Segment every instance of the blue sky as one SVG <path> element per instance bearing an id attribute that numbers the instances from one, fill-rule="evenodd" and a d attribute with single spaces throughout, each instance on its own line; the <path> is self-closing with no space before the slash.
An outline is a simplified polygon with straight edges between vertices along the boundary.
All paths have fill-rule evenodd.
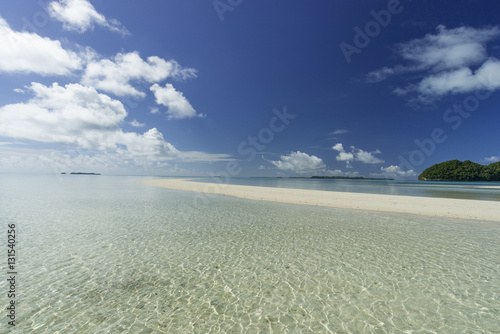
<path id="1" fill-rule="evenodd" d="M 284 176 L 334 175 L 415 179 L 421 171 L 435 163 L 453 159 L 470 160 L 486 164 L 500 160 L 500 103 L 500 3 L 496 1 L 261 1 L 223 0 L 163 1 L 42 0 L 38 1 L 3 1 L 0 11 L 0 172 L 58 172 L 89 171 L 110 174 Z"/>

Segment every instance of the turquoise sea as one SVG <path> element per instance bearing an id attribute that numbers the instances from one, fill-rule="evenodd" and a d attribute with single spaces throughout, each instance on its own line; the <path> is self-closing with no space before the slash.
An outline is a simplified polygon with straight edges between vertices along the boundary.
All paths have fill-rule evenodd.
<path id="1" fill-rule="evenodd" d="M 0 303 L 2 307 L 0 333 L 365 333 L 500 333 L 500 223 L 272 203 L 214 195 L 207 203 L 195 202 L 193 193 L 154 187 L 138 183 L 143 177 L 66 175 L 16 175 L 0 174 L 0 236 L 2 243 L 0 267 Z M 434 187 L 441 196 L 498 200 L 498 191 L 473 188 L 468 184 L 422 185 L 396 184 L 380 181 L 315 180 L 315 186 L 303 179 L 283 180 L 234 179 L 230 181 L 271 186 L 283 186 L 295 182 L 303 187 L 328 188 L 336 181 L 336 190 L 389 193 L 400 191 L 435 193 Z M 11 300 L 8 296 L 7 237 L 8 224 L 15 224 L 16 236 L 16 326 L 9 326 L 6 308 Z"/>

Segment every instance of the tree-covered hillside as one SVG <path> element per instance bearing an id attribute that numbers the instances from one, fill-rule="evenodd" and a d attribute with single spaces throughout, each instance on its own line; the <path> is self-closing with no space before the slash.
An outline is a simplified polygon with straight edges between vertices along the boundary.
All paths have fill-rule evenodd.
<path id="1" fill-rule="evenodd" d="M 421 173 L 418 178 L 420 180 L 433 180 L 456 181 L 500 181 L 500 162 L 493 163 L 488 165 L 483 165 L 469 161 L 450 160 L 442 163 L 436 164 L 428 168 Z"/>

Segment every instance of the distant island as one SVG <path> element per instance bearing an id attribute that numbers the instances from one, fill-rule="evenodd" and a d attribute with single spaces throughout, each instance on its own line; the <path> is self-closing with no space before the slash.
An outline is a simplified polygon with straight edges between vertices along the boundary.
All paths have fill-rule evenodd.
<path id="1" fill-rule="evenodd" d="M 418 180 L 427 181 L 500 181 L 500 162 L 492 163 L 488 165 L 483 165 L 467 160 L 465 161 L 453 160 L 448 161 L 436 164 L 426 169 L 419 175 Z"/>
<path id="2" fill-rule="evenodd" d="M 395 179 L 387 178 L 368 178 L 360 176 L 361 177 L 357 177 L 337 176 L 312 176 L 310 177 L 289 177 L 292 178 L 303 178 L 322 179 L 345 179 L 364 180 L 393 180 Z"/>
<path id="3" fill-rule="evenodd" d="M 71 172 L 70 175 L 101 175 L 100 173 L 96 173 L 80 172 Z M 62 172 L 61 174 L 66 174 L 66 172 Z"/>

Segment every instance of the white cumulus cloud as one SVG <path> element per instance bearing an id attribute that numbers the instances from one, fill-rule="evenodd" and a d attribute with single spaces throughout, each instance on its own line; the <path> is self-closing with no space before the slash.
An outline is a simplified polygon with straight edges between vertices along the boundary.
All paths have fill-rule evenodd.
<path id="1" fill-rule="evenodd" d="M 0 108 L 0 134 L 7 137 L 31 140 L 35 141 L 68 144 L 77 144 L 84 147 L 96 147 L 107 146 L 110 142 L 102 140 L 103 134 L 117 129 L 119 124 L 127 115 L 122 103 L 98 92 L 93 88 L 82 86 L 78 84 L 69 84 L 64 87 L 60 86 L 56 83 L 50 86 L 45 86 L 39 83 L 32 83 L 29 88 L 35 96 L 27 102 L 7 105 Z"/>
<path id="2" fill-rule="evenodd" d="M 425 96 L 437 95 L 439 96 L 447 94 L 465 93 L 477 90 L 487 90 L 492 91 L 500 88 L 500 60 L 492 58 L 483 64 L 475 72 L 466 66 L 452 71 L 447 71 L 426 77 L 416 86 L 417 91 Z"/>
<path id="3" fill-rule="evenodd" d="M 67 30 L 73 30 L 82 33 L 88 30 L 92 30 L 96 24 L 97 25 L 107 28 L 112 31 L 125 35 L 129 34 L 128 30 L 118 21 L 114 19 L 108 19 L 102 14 L 97 12 L 93 5 L 87 0 L 60 0 L 51 2 L 48 6 L 49 13 L 51 17 L 63 23 L 63 28 Z"/>
<path id="4" fill-rule="evenodd" d="M 375 157 L 374 154 L 379 154 L 382 152 L 379 150 L 375 150 L 377 151 L 371 152 L 363 151 L 363 150 L 352 147 L 355 151 L 355 155 L 356 161 L 359 161 L 366 164 L 375 164 L 384 163 L 384 161 L 380 159 Z"/>
<path id="5" fill-rule="evenodd" d="M 447 94 L 465 93 L 480 89 L 495 90 L 500 88 L 500 81 L 497 77 L 500 73 L 500 60 L 489 56 L 487 50 L 487 44 L 500 37 L 500 28 L 496 26 L 481 28 L 466 27 L 464 26 L 448 30 L 445 26 L 441 25 L 436 28 L 436 34 L 428 34 L 424 37 L 399 44 L 395 48 L 397 55 L 407 62 L 407 64 L 381 68 L 368 74 L 367 82 L 376 82 L 384 80 L 390 76 L 407 73 L 419 73 L 422 78 L 419 82 L 409 84 L 405 87 L 397 87 L 394 92 L 400 95 L 414 93 L 419 94 L 419 98 L 422 102 L 431 101 L 437 97 Z"/>
<path id="6" fill-rule="evenodd" d="M 118 96 L 124 96 L 128 95 L 136 97 L 145 97 L 145 93 L 132 86 L 131 81 L 143 81 L 149 83 L 153 83 L 162 81 L 168 78 L 183 80 L 196 77 L 196 70 L 191 68 L 183 68 L 174 60 L 167 61 L 159 57 L 155 56 L 148 57 L 146 61 L 141 58 L 138 52 L 131 52 L 129 53 L 119 53 L 111 59 L 103 59 L 89 63 L 82 78 L 81 83 L 88 86 L 92 86 L 100 90 L 114 94 Z"/>
<path id="7" fill-rule="evenodd" d="M 367 164 L 374 164 L 383 163 L 384 161 L 373 155 L 382 153 L 378 150 L 372 152 L 368 152 L 357 148 L 351 145 L 351 152 L 347 152 L 344 148 L 342 143 L 337 143 L 331 148 L 336 151 L 339 152 L 336 158 L 337 161 L 345 161 L 348 168 L 351 168 L 350 162 L 356 161 L 361 162 Z"/>
<path id="8" fill-rule="evenodd" d="M 144 127 L 145 125 L 145 123 L 141 123 L 134 119 L 131 123 L 130 121 L 130 125 L 132 125 L 134 127 Z"/>
<path id="9" fill-rule="evenodd" d="M 482 160 L 485 162 L 490 163 L 494 163 L 500 161 L 500 156 L 489 156 L 491 157 L 487 157 Z"/>
<path id="10" fill-rule="evenodd" d="M 69 84 L 63 87 L 55 83 L 49 86 L 38 83 L 33 83 L 28 88 L 35 96 L 26 102 L 7 105 L 0 107 L 0 136 L 20 140 L 64 145 L 69 150 L 90 159 L 97 156 L 102 157 L 107 156 L 110 163 L 139 166 L 146 164 L 155 164 L 169 160 L 184 161 L 223 161 L 232 160 L 231 156 L 224 154 L 213 154 L 195 151 L 181 152 L 163 138 L 163 134 L 154 128 L 141 133 L 123 131 L 121 127 L 127 115 L 126 111 L 122 103 L 96 91 L 94 87 L 88 87 L 77 84 Z M 82 150 L 90 152 L 81 155 Z M 20 145 L 19 152 L 24 151 Z"/>
<path id="11" fill-rule="evenodd" d="M 316 156 L 307 154 L 299 151 L 295 151 L 297 152 L 292 152 L 288 155 L 284 155 L 280 156 L 280 160 L 270 162 L 280 170 L 297 172 L 298 173 L 304 173 L 316 171 L 320 170 L 324 170 L 326 166 L 322 159 Z"/>
<path id="12" fill-rule="evenodd" d="M 416 174 L 414 170 L 408 170 L 406 171 L 402 170 L 400 166 L 390 165 L 392 166 L 385 167 L 381 167 L 382 175 L 388 177 L 409 177 L 416 176 Z"/>
<path id="13" fill-rule="evenodd" d="M 0 72 L 15 73 L 34 73 L 46 76 L 49 75 L 69 75 L 74 71 L 82 68 L 82 60 L 79 55 L 74 52 L 64 49 L 59 41 L 40 36 L 34 33 L 23 32 L 19 32 L 12 30 L 6 21 L 0 16 Z"/>
<path id="14" fill-rule="evenodd" d="M 338 151 L 339 153 L 337 157 L 336 158 L 337 161 L 344 161 L 349 162 L 354 160 L 354 154 L 352 153 L 345 152 L 345 150 L 342 143 L 337 143 L 331 148 L 334 150 Z"/>
<path id="15" fill-rule="evenodd" d="M 196 110 L 192 106 L 182 92 L 178 92 L 171 84 L 167 83 L 164 88 L 157 84 L 153 85 L 150 89 L 154 94 L 157 103 L 166 107 L 167 107 L 167 113 L 169 119 L 178 119 L 198 117 L 204 117 L 204 114 L 197 114 Z"/>

